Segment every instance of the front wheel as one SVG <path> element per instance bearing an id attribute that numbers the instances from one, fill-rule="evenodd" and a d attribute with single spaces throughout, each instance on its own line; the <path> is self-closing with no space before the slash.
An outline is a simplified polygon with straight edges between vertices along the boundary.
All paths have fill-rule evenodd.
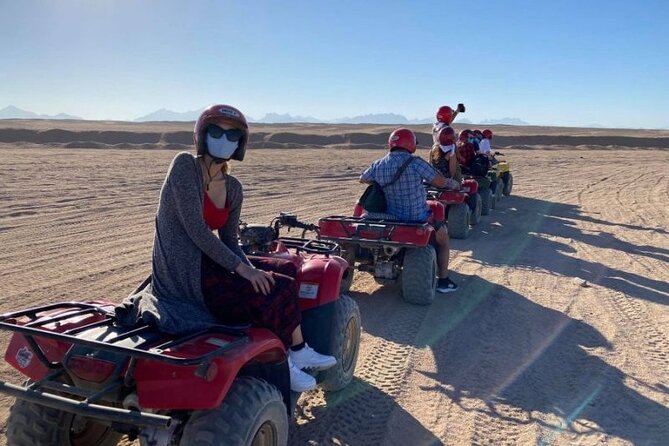
<path id="1" fill-rule="evenodd" d="M 404 255 L 403 269 L 401 273 L 401 290 L 404 300 L 410 303 L 418 305 L 429 305 L 434 301 L 437 278 L 436 276 L 437 270 L 437 259 L 435 249 L 429 245 L 428 246 L 416 248 L 407 248 Z"/>
<path id="2" fill-rule="evenodd" d="M 493 196 L 491 188 L 487 188 L 479 192 L 481 197 L 481 215 L 489 215 L 492 207 L 493 200 Z"/>
<path id="3" fill-rule="evenodd" d="M 503 193 L 507 196 L 510 196 L 512 191 L 513 185 L 513 178 L 512 173 L 508 172 L 505 177 Z"/>
<path id="4" fill-rule="evenodd" d="M 501 190 L 502 188 L 500 179 L 498 179 L 490 186 L 493 190 L 493 194 L 491 202 L 491 208 L 493 209 L 497 209 L 500 204 L 501 200 Z"/>
<path id="5" fill-rule="evenodd" d="M 361 319 L 359 307 L 355 301 L 348 295 L 342 295 L 335 303 L 334 318 L 332 326 L 332 335 L 330 353 L 338 360 L 336 365 L 322 372 L 320 386 L 327 391 L 338 391 L 347 386 L 352 380 L 358 356 L 361 332 Z"/>
<path id="6" fill-rule="evenodd" d="M 17 446 L 51 446 L 55 445 L 70 446 L 113 446 L 118 444 L 123 435 L 103 424 L 74 414 L 43 406 L 23 400 L 17 399 L 15 403 L 10 410 L 6 433 L 8 445 Z"/>
<path id="7" fill-rule="evenodd" d="M 180 446 L 211 446 L 223 444 L 234 446 L 286 446 L 288 439 L 288 413 L 280 392 L 276 387 L 263 380 L 252 377 L 237 377 L 220 406 L 216 409 L 195 411 L 187 422 L 179 443 Z"/>

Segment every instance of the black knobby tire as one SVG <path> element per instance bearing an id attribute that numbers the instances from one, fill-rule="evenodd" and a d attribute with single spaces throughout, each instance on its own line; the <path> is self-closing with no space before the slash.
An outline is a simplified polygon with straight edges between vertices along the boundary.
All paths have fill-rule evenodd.
<path id="1" fill-rule="evenodd" d="M 341 257 L 345 259 L 349 265 L 349 266 L 342 279 L 340 289 L 340 293 L 348 293 L 353 282 L 354 275 L 355 269 L 354 267 L 356 255 L 356 245 L 341 245 Z"/>
<path id="2" fill-rule="evenodd" d="M 336 357 L 337 361 L 336 365 L 322 372 L 320 386 L 327 391 L 338 391 L 347 386 L 352 380 L 359 352 L 361 329 L 361 319 L 359 307 L 355 301 L 348 295 L 341 295 L 336 302 L 332 330 L 330 354 Z"/>
<path id="3" fill-rule="evenodd" d="M 403 268 L 401 274 L 402 295 L 405 301 L 418 305 L 429 305 L 434 301 L 436 285 L 437 261 L 436 253 L 432 245 L 418 248 L 407 248 L 404 255 Z"/>
<path id="4" fill-rule="evenodd" d="M 479 192 L 481 197 L 481 215 L 489 215 L 492 208 L 493 199 L 493 195 L 491 190 L 492 189 L 488 188 Z"/>
<path id="5" fill-rule="evenodd" d="M 473 193 L 469 199 L 475 203 L 474 208 L 471 214 L 470 220 L 470 224 L 475 225 L 479 224 L 481 220 L 482 210 L 482 199 L 479 193 Z"/>
<path id="6" fill-rule="evenodd" d="M 287 410 L 279 390 L 274 386 L 261 379 L 248 377 L 239 377 L 235 380 L 220 406 L 216 409 L 195 411 L 185 425 L 179 444 L 181 446 L 211 446 L 223 444 L 233 446 L 249 446 L 253 445 L 274 446 L 283 446 L 287 444 L 288 432 L 289 428 Z"/>
<path id="7" fill-rule="evenodd" d="M 463 203 L 455 205 L 450 205 L 448 211 L 448 230 L 450 238 L 461 239 L 466 239 L 470 234 L 470 221 L 471 211 L 468 204 L 463 202 Z"/>
<path id="8" fill-rule="evenodd" d="M 6 433 L 8 445 L 15 446 L 114 446 L 121 440 L 122 435 L 109 427 L 90 419 L 81 417 L 74 414 L 43 406 L 23 400 L 17 399 L 15 403 L 10 410 Z"/>
<path id="9" fill-rule="evenodd" d="M 492 198 L 491 203 L 491 209 L 497 209 L 498 206 L 500 202 L 501 194 L 501 182 L 498 178 L 491 186 L 491 189 L 494 189 Z"/>
<path id="10" fill-rule="evenodd" d="M 513 177 L 510 171 L 506 175 L 504 183 L 504 187 L 503 191 L 504 195 L 509 196 L 510 196 L 512 191 L 513 185 Z"/>

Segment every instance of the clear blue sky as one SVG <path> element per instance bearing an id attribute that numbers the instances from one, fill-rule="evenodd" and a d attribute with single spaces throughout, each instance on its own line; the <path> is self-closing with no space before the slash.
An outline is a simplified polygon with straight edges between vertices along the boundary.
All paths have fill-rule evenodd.
<path id="1" fill-rule="evenodd" d="M 0 108 L 10 105 L 40 113 L 70 113 L 90 119 L 131 119 L 164 107 L 176 111 L 193 110 L 214 102 L 227 102 L 256 118 L 274 112 L 330 118 L 380 112 L 395 112 L 411 118 L 431 117 L 438 105 L 463 102 L 469 107 L 465 117 L 474 120 L 515 116 L 534 124 L 669 127 L 669 4 L 664 1 L 542 1 L 244 0 L 227 1 L 117 0 L 0 0 Z"/>

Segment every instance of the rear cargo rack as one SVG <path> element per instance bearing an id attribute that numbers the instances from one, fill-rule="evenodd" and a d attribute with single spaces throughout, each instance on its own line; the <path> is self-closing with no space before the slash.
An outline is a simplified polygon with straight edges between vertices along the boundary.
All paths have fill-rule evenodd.
<path id="1" fill-rule="evenodd" d="M 330 216 L 319 219 L 319 225 L 325 223 L 336 224 L 339 228 L 339 234 L 335 235 L 329 235 L 327 231 L 321 226 L 321 238 L 335 242 L 339 244 L 353 243 L 363 246 L 371 247 L 381 245 L 401 247 L 412 247 L 416 246 L 415 244 L 392 240 L 394 234 L 398 228 L 406 229 L 411 228 L 418 230 L 430 227 L 429 223 L 409 222 L 394 220 L 365 217 L 335 216 Z M 364 235 L 366 234 L 376 234 L 374 238 Z"/>
<path id="2" fill-rule="evenodd" d="M 104 396 L 122 387 L 125 380 L 130 379 L 138 359 L 146 359 L 179 366 L 198 366 L 194 372 L 196 376 L 205 377 L 213 359 L 248 342 L 245 326 L 236 327 L 217 325 L 183 335 L 162 334 L 164 338 L 144 340 L 135 347 L 117 345 L 120 341 L 158 329 L 146 324 L 131 327 L 117 335 L 102 342 L 75 336 L 87 331 L 107 326 L 114 326 L 116 319 L 114 313 L 105 309 L 111 307 L 81 302 L 68 302 L 41 306 L 0 315 L 0 329 L 22 334 L 40 362 L 50 370 L 43 378 L 23 387 L 0 380 L 0 392 L 41 405 L 108 422 L 139 426 L 168 427 L 176 420 L 170 416 L 97 404 L 103 400 Z M 70 353 L 65 355 L 63 362 L 50 361 L 35 339 L 35 337 L 63 342 L 128 356 L 128 371 L 124 379 L 113 381 L 103 389 L 93 390 L 79 388 L 59 379 L 66 373 L 65 364 Z M 185 358 L 169 355 L 165 350 L 182 345 L 198 337 L 212 334 L 223 334 L 237 338 L 208 353 L 195 357 Z M 52 331 L 43 327 L 50 324 L 60 325 L 69 319 L 96 314 L 105 319 L 59 332 Z M 64 310 L 64 314 L 50 316 L 43 313 Z M 83 400 L 63 396 L 63 393 L 75 396 Z M 58 393 L 50 393 L 43 390 L 50 390 Z M 118 364 L 117 370 L 124 365 Z"/>
<path id="3" fill-rule="evenodd" d="M 185 366 L 202 364 L 230 350 L 248 342 L 245 327 L 233 327 L 221 325 L 216 325 L 197 331 L 183 335 L 175 335 L 175 338 L 161 345 L 144 349 L 114 345 L 119 341 L 156 328 L 147 324 L 132 327 L 126 332 L 116 337 L 103 342 L 80 338 L 73 335 L 92 329 L 108 325 L 112 326 L 116 321 L 114 314 L 95 304 L 70 302 L 46 305 L 0 315 L 0 329 L 23 334 L 42 363 L 49 368 L 59 367 L 60 363 L 53 363 L 48 360 L 33 338 L 37 337 L 70 343 L 137 358 L 154 360 L 174 365 Z M 190 358 L 182 358 L 164 353 L 164 350 L 178 346 L 198 337 L 211 334 L 223 334 L 236 337 L 237 339 L 204 355 Z M 68 319 L 85 315 L 96 313 L 105 317 L 103 320 L 65 331 L 61 333 L 39 328 L 52 323 L 58 324 Z M 38 317 L 40 313 L 61 309 L 71 309 L 75 311 L 52 317 Z M 20 325 L 17 320 L 24 317 L 35 319 Z"/>

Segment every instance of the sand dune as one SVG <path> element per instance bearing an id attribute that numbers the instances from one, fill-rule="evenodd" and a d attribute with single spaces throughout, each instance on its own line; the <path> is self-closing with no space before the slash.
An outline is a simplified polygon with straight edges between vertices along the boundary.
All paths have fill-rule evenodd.
<path id="1" fill-rule="evenodd" d="M 431 307 L 416 307 L 403 302 L 394 286 L 380 286 L 366 273 L 357 274 L 351 293 L 361 308 L 363 329 L 361 350 L 354 382 L 341 393 L 309 392 L 300 398 L 290 444 L 391 445 L 549 444 L 554 445 L 663 445 L 669 436 L 669 150 L 635 150 L 639 147 L 666 147 L 667 132 L 608 130 L 498 128 L 502 138 L 531 150 L 505 148 L 515 176 L 514 193 L 478 225 L 469 239 L 452 241 L 452 275 L 461 287 L 457 293 L 438 297 Z M 160 150 L 161 144 L 183 144 L 189 132 L 189 125 L 69 122 L 49 128 L 47 122 L 0 122 L 0 135 L 29 135 L 42 141 L 0 143 L 0 312 L 62 300 L 103 299 L 119 302 L 140 282 L 150 268 L 154 216 L 159 190 L 174 150 Z M 377 150 L 349 150 L 343 134 L 354 135 L 351 144 L 380 145 L 389 127 L 375 126 L 255 126 L 254 146 L 243 163 L 233 163 L 233 173 L 245 186 L 244 221 L 267 224 L 279 211 L 291 211 L 312 222 L 325 215 L 348 213 L 363 188 L 356 180 L 361 171 L 384 152 Z M 3 380 L 21 381 L 17 373 L 2 364 L 0 374 Z M 0 397 L 0 419 L 4 424 L 12 400 Z M 326 160 L 313 141 L 332 148 Z M 107 151 L 78 148 L 94 143 Z M 120 150 L 116 148 L 150 147 L 158 150 Z M 273 149 L 281 146 L 300 147 L 289 151 Z M 0 333 L 3 349 L 8 335 Z"/>
<path id="2" fill-rule="evenodd" d="M 37 124 L 33 121 L 8 120 L 0 122 L 0 143 L 55 145 L 68 148 L 145 148 L 182 149 L 192 143 L 192 126 L 187 123 L 100 123 L 98 130 L 92 130 L 91 123 L 84 121 L 48 121 Z M 628 147 L 669 149 L 669 131 L 637 130 L 606 131 L 601 129 L 578 129 L 537 127 L 491 126 L 496 135 L 493 143 L 500 148 L 512 147 L 530 149 L 536 146 L 547 148 L 583 147 L 612 148 Z M 387 136 L 394 127 L 374 125 L 339 125 L 309 124 L 283 125 L 253 124 L 250 142 L 252 148 L 317 148 L 321 147 L 354 148 L 383 148 L 387 141 Z M 429 126 L 413 126 L 421 145 L 431 144 L 432 139 Z M 463 125 L 455 125 L 456 129 L 461 130 Z"/>

